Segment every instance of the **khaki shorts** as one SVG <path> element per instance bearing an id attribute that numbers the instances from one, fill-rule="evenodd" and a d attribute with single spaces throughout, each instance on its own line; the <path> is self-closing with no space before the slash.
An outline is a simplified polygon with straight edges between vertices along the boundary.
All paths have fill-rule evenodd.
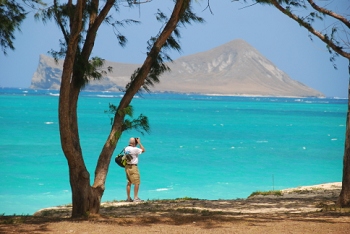
<path id="1" fill-rule="evenodd" d="M 127 180 L 129 182 L 132 184 L 140 184 L 140 176 L 139 171 L 137 166 L 133 165 L 127 165 L 126 164 L 125 169 Z"/>

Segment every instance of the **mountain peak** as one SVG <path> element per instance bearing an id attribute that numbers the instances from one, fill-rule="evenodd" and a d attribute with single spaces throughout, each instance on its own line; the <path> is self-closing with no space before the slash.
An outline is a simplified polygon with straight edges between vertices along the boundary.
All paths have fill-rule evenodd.
<path id="1" fill-rule="evenodd" d="M 155 91 L 189 92 L 210 94 L 233 95 L 272 96 L 310 96 L 321 97 L 325 95 L 292 79 L 261 54 L 253 47 L 245 41 L 240 39 L 237 39 L 206 51 L 182 57 L 168 64 L 172 71 L 164 74 L 160 78 L 161 82 L 152 89 Z M 120 87 L 124 87 L 130 81 L 130 77 L 134 70 L 141 65 L 133 64 L 126 64 L 107 61 L 105 66 L 113 66 L 113 73 L 109 73 L 105 78 L 100 81 L 91 82 L 86 88 L 93 90 L 105 90 L 118 91 Z M 31 88 L 43 88 L 47 89 L 54 88 L 56 89 L 59 84 L 62 67 L 62 63 L 55 64 L 53 59 L 46 56 L 40 56 L 39 65 L 37 71 L 33 76 Z"/>

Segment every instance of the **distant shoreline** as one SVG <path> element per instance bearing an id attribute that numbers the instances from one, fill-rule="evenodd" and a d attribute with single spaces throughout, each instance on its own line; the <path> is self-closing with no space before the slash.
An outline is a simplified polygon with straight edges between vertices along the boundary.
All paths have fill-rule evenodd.
<path id="1" fill-rule="evenodd" d="M 315 96 L 280 96 L 256 94 L 257 95 L 251 94 L 234 94 L 210 93 L 188 92 L 166 91 L 153 90 L 150 94 L 169 94 L 190 95 L 198 95 L 209 96 L 230 97 L 244 97 L 265 98 L 299 98 L 304 99 L 308 98 L 327 99 L 327 98 L 334 99 L 349 99 L 345 97 L 337 97 Z M 0 87 L 0 89 L 10 89 L 27 90 L 31 90 L 35 91 L 39 90 L 46 91 L 59 91 L 59 89 L 42 89 L 38 88 L 34 89 L 35 88 L 11 87 Z M 123 92 L 115 90 L 93 90 L 87 89 L 89 90 L 82 90 L 82 92 L 94 92 L 113 93 L 123 93 Z"/>

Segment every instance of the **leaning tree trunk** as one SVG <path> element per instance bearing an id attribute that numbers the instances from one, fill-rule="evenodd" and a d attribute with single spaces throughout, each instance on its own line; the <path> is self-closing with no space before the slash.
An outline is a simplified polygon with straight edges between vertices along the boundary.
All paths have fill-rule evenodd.
<path id="1" fill-rule="evenodd" d="M 143 84 L 153 65 L 156 61 L 160 51 L 163 46 L 176 28 L 179 21 L 185 11 L 189 5 L 190 0 L 177 0 L 172 13 L 171 17 L 153 45 L 137 75 L 130 85 L 125 94 L 121 100 L 116 113 L 111 131 L 108 137 L 99 157 L 95 172 L 95 178 L 94 183 L 92 187 L 104 191 L 106 178 L 112 154 L 121 135 L 123 130 L 123 126 L 125 114 L 124 113 L 124 109 L 128 107 L 132 100 L 134 96 L 139 90 Z"/>
<path id="2" fill-rule="evenodd" d="M 348 68 L 349 76 L 348 97 L 348 106 L 347 113 L 346 128 L 345 141 L 345 145 L 343 161 L 343 170 L 342 185 L 342 189 L 339 197 L 337 203 L 338 206 L 343 207 L 350 207 L 350 122 L 349 124 L 350 118 L 350 66 L 350 58 Z"/>

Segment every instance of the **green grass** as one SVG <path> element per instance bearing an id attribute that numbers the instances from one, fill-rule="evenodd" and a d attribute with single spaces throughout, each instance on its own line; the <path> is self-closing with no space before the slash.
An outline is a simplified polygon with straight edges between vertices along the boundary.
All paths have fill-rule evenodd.
<path id="1" fill-rule="evenodd" d="M 249 194 L 248 198 L 259 195 L 265 196 L 269 195 L 280 196 L 284 195 L 282 193 L 282 191 L 278 190 L 272 190 L 268 191 L 259 191 L 253 192 L 250 196 Z"/>
<path id="2" fill-rule="evenodd" d="M 201 199 L 188 197 L 184 197 L 182 198 L 177 198 L 174 200 L 199 200 Z"/>
<path id="3" fill-rule="evenodd" d="M 14 214 L 13 216 L 8 216 L 2 215 L 1 214 L 2 218 L 0 222 L 0 224 L 19 224 L 24 223 L 27 218 L 31 216 L 29 215 L 18 215 Z"/>

